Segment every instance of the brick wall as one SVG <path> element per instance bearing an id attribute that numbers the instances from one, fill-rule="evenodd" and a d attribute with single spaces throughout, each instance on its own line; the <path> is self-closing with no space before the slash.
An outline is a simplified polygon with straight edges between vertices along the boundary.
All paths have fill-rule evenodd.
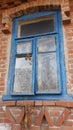
<path id="1" fill-rule="evenodd" d="M 8 61 L 10 54 L 9 55 L 10 50 L 10 46 L 11 44 L 10 43 L 11 39 L 10 41 L 11 35 L 12 34 L 8 35 L 5 35 L 2 31 L 2 26 L 3 28 L 2 23 L 2 17 L 0 17 L 0 96 L 3 95 L 3 94 L 6 89 L 7 84 L 6 86 L 7 82 L 7 78 L 8 70 L 8 65 L 9 67 Z M 2 16 L 1 14 L 0 16 Z"/>
<path id="2" fill-rule="evenodd" d="M 4 19 L 4 16 L 9 13 L 4 11 L 1 13 L 0 14 L 0 130 L 4 130 L 2 129 L 9 130 L 51 130 L 73 130 L 73 101 L 10 101 L 12 102 L 6 101 L 2 101 L 2 96 L 5 92 L 6 94 L 7 87 L 7 83 L 8 71 L 10 54 L 11 40 L 11 31 L 9 26 L 12 24 L 8 22 L 11 21 L 10 16 L 12 17 L 14 17 L 18 14 L 14 11 L 15 7 L 14 9 L 10 9 L 13 13 L 9 12 L 10 15 L 7 15 L 10 17 L 8 17 Z M 65 57 L 66 70 L 67 84 L 67 92 L 71 94 L 73 94 L 73 0 L 70 0 L 68 4 L 68 0 L 65 0 L 65 5 L 60 5 L 62 6 L 61 11 L 62 9 L 63 26 L 64 45 Z M 26 11 L 29 12 L 29 10 Z M 17 6 L 16 8 L 18 8 Z M 20 7 L 21 9 L 21 6 Z"/>
<path id="3" fill-rule="evenodd" d="M 15 101 L 17 102 L 13 101 L 9 102 L 5 101 L 7 102 L 0 102 L 0 121 L 1 125 L 2 123 L 7 126 L 7 130 L 28 130 L 26 129 L 31 130 L 63 130 L 61 129 L 66 130 L 73 130 L 73 102 L 59 101 Z"/>
<path id="4" fill-rule="evenodd" d="M 71 24 L 67 25 L 63 28 L 65 28 L 65 37 L 66 41 L 67 53 L 67 68 L 68 66 L 67 71 L 67 81 L 68 89 L 68 93 L 73 93 L 73 9 L 72 11 L 73 6 L 73 2 L 71 3 L 70 1 L 70 12 L 71 10 L 70 14 L 71 20 Z"/>

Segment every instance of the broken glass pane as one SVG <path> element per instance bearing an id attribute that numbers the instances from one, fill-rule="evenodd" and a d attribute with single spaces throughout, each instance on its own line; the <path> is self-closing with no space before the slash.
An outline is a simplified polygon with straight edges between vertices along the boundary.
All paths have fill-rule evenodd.
<path id="1" fill-rule="evenodd" d="M 38 52 L 47 52 L 56 51 L 55 39 L 56 38 L 51 36 L 51 37 L 46 36 L 48 37 L 45 37 L 38 39 Z"/>
<path id="2" fill-rule="evenodd" d="M 59 88 L 58 90 L 58 86 L 57 71 L 56 56 L 56 53 L 44 53 L 46 54 L 42 53 L 44 54 L 38 54 L 38 90 L 42 92 L 58 92 Z"/>
<path id="3" fill-rule="evenodd" d="M 29 93 L 27 94 L 31 93 L 32 89 L 31 91 L 32 81 L 32 57 L 31 60 L 27 59 L 24 57 L 22 58 L 16 58 L 15 71 L 14 85 L 14 89 L 13 92 L 16 93 L 27 93 L 25 94 Z"/>
<path id="4" fill-rule="evenodd" d="M 31 53 L 31 49 L 32 43 L 31 45 L 32 41 L 27 41 L 25 42 L 17 43 L 17 54 L 22 54 Z"/>

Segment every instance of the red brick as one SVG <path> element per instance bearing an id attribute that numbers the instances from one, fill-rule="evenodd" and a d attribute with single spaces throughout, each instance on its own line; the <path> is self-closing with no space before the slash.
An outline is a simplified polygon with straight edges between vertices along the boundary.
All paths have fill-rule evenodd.
<path id="1" fill-rule="evenodd" d="M 31 125 L 30 130 L 40 130 L 40 126 L 32 126 Z"/>
<path id="2" fill-rule="evenodd" d="M 15 101 L 4 101 L 3 104 L 5 106 L 15 106 Z"/>
<path id="3" fill-rule="evenodd" d="M 73 73 L 73 69 L 69 69 L 69 73 Z"/>
<path id="4" fill-rule="evenodd" d="M 41 110 L 38 117 L 37 118 L 35 122 L 36 127 L 37 126 L 40 126 L 42 122 L 42 120 L 44 116 L 44 110 Z"/>
<path id="5" fill-rule="evenodd" d="M 73 69 L 73 65 L 71 65 L 72 70 Z"/>
<path id="6" fill-rule="evenodd" d="M 0 106 L 3 106 L 3 101 L 0 101 Z"/>
<path id="7" fill-rule="evenodd" d="M 53 126 L 53 122 L 52 122 L 49 114 L 47 110 L 45 110 L 45 116 L 49 126 Z"/>
<path id="8" fill-rule="evenodd" d="M 41 103 L 45 106 L 55 106 L 55 101 L 44 101 Z"/>
<path id="9" fill-rule="evenodd" d="M 35 101 L 35 106 L 42 106 L 43 105 L 43 101 Z"/>
<path id="10" fill-rule="evenodd" d="M 73 64 L 73 60 L 69 58 L 68 63 L 69 64 Z"/>
<path id="11" fill-rule="evenodd" d="M 28 101 L 17 101 L 17 106 L 27 106 L 25 105 L 30 106 L 34 106 L 34 101 L 30 101 L 26 100 Z"/>
<path id="12" fill-rule="evenodd" d="M 73 126 L 73 121 L 69 120 L 71 121 L 65 121 L 64 126 Z"/>
<path id="13" fill-rule="evenodd" d="M 14 124 L 12 128 L 12 130 L 21 130 L 21 125 L 19 124 Z"/>
<path id="14" fill-rule="evenodd" d="M 8 108 L 6 108 L 6 111 L 4 113 L 5 115 L 12 124 L 15 123 L 15 120 Z"/>
<path id="15" fill-rule="evenodd" d="M 13 115 L 19 115 L 20 110 L 19 112 L 18 108 L 15 109 L 13 109 L 11 110 Z"/>
<path id="16" fill-rule="evenodd" d="M 0 123 L 4 123 L 4 119 L 0 118 Z"/>
<path id="17" fill-rule="evenodd" d="M 73 120 L 73 114 L 71 114 L 70 116 L 71 117 L 69 118 Z"/>
<path id="18" fill-rule="evenodd" d="M 0 112 L 3 112 L 3 106 L 0 106 Z"/>
<path id="19" fill-rule="evenodd" d="M 0 86 L 4 86 L 5 84 L 4 80 L 3 82 L 2 80 L 0 83 Z"/>
<path id="20" fill-rule="evenodd" d="M 1 73 L 1 77 L 5 78 L 6 74 L 7 73 Z"/>
<path id="21" fill-rule="evenodd" d="M 51 112 L 50 110 L 50 116 L 54 116 L 52 117 L 57 116 L 61 113 L 60 112 L 56 110 L 52 110 Z"/>
<path id="22" fill-rule="evenodd" d="M 0 118 L 4 117 L 4 112 L 0 112 Z"/>
<path id="23" fill-rule="evenodd" d="M 4 87 L 0 87 L 0 91 L 4 91 L 6 89 Z"/>
<path id="24" fill-rule="evenodd" d="M 6 72 L 6 69 L 1 69 L 0 67 L 0 72 Z"/>
<path id="25" fill-rule="evenodd" d="M 46 126 L 42 125 L 41 128 L 41 130 L 49 130 L 49 126 Z"/>
<path id="26" fill-rule="evenodd" d="M 73 108 L 73 101 L 68 101 L 70 102 L 66 101 L 56 101 L 56 106 L 69 107 Z"/>
<path id="27" fill-rule="evenodd" d="M 70 11 L 73 12 L 73 6 L 70 6 Z"/>
<path id="28" fill-rule="evenodd" d="M 56 126 L 61 126 L 62 124 L 66 119 L 70 113 L 71 112 L 67 109 L 65 109 L 58 119 L 56 123 Z"/>
<path id="29" fill-rule="evenodd" d="M 4 119 L 4 122 L 2 123 L 11 123 L 8 119 Z"/>
<path id="30" fill-rule="evenodd" d="M 73 54 L 73 50 L 68 50 L 68 53 Z"/>
<path id="31" fill-rule="evenodd" d="M 62 130 L 73 130 L 73 127 L 64 127 L 66 126 L 62 127 Z"/>
<path id="32" fill-rule="evenodd" d="M 62 130 L 59 128 L 49 128 L 49 130 Z"/>
<path id="33" fill-rule="evenodd" d="M 72 85 L 73 83 L 73 78 L 71 81 Z"/>
<path id="34" fill-rule="evenodd" d="M 6 34 L 10 34 L 11 33 L 10 28 L 11 27 L 4 27 L 2 30 L 2 32 Z"/>
<path id="35" fill-rule="evenodd" d="M 23 107 L 20 113 L 20 116 L 17 118 L 16 123 L 20 124 L 24 116 L 24 107 Z"/>

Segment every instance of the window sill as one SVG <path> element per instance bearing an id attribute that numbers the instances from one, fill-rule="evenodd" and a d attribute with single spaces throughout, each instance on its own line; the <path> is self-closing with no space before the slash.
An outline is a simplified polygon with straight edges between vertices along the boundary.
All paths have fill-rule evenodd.
<path id="1" fill-rule="evenodd" d="M 3 101 L 14 100 L 55 100 L 53 101 L 58 100 L 67 100 L 65 101 L 69 100 L 67 101 L 73 100 L 73 95 L 66 94 L 62 95 L 64 94 L 56 95 L 44 95 L 46 96 L 41 95 L 33 96 L 34 95 L 30 96 L 28 96 L 24 95 L 26 96 L 22 95 L 23 96 L 17 95 L 13 96 L 6 94 L 8 95 L 3 95 L 2 99 Z"/>

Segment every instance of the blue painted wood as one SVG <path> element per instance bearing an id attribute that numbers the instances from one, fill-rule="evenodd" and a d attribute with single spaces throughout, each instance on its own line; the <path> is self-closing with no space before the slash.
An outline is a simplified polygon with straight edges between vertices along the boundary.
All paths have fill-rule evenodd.
<path id="1" fill-rule="evenodd" d="M 27 100 L 25 99 L 32 100 L 61 100 L 59 99 L 68 100 L 72 100 L 73 98 L 72 96 L 67 94 L 66 85 L 66 73 L 64 52 L 63 36 L 62 29 L 62 20 L 60 11 L 46 11 L 44 12 L 36 13 L 28 15 L 22 16 L 23 17 L 16 18 L 13 20 L 13 24 L 12 39 L 11 55 L 10 58 L 9 72 L 8 83 L 8 89 L 7 94 L 3 96 L 3 100 Z M 56 38 L 56 50 L 57 58 L 58 74 L 59 88 L 59 92 L 57 93 L 41 93 L 37 92 L 37 64 L 36 62 L 37 52 L 36 48 L 37 42 L 36 42 L 39 37 L 43 37 L 46 36 L 55 36 Z M 16 53 L 16 44 L 19 43 L 23 42 L 24 41 L 29 41 L 27 40 L 32 40 L 32 53 L 31 51 L 32 55 L 33 64 L 32 79 L 33 79 L 32 84 L 32 93 L 28 95 L 22 94 L 13 94 L 13 90 L 14 76 L 15 59 Z M 55 22 L 54 20 L 55 26 L 55 31 L 52 33 L 40 35 L 38 35 L 30 37 L 17 38 L 18 24 L 19 21 L 22 20 L 30 20 L 30 18 L 35 18 L 48 15 L 50 14 L 54 14 L 55 18 Z"/>
<path id="2" fill-rule="evenodd" d="M 32 95 L 28 96 L 24 95 L 26 96 L 22 95 L 18 95 L 20 96 L 16 95 L 14 96 L 13 94 L 13 96 L 9 94 L 5 95 L 2 97 L 2 100 L 6 100 L 5 101 L 9 100 L 13 101 L 11 100 L 62 100 L 73 101 L 73 96 L 68 94 L 56 95 L 58 94 L 54 95 L 55 94 L 50 95 L 46 94 L 47 95 L 37 95 L 39 96 L 35 95 L 37 96 L 34 95 L 30 96 Z"/>
<path id="3" fill-rule="evenodd" d="M 9 69 L 8 76 L 9 74 L 8 79 L 8 84 L 7 93 L 10 94 L 11 94 L 13 86 L 13 80 L 14 74 L 14 70 L 15 58 L 16 50 L 15 45 L 16 47 L 15 40 L 14 39 L 16 34 L 15 33 L 16 27 L 17 29 L 16 24 L 17 26 L 16 21 L 15 22 L 14 20 L 13 24 L 12 28 L 13 26 L 12 31 L 12 38 L 11 42 L 12 40 L 11 44 L 12 42 L 11 47 L 11 51 L 10 60 Z"/>
<path id="4" fill-rule="evenodd" d="M 56 13 L 57 13 L 57 11 L 46 11 L 46 12 L 34 13 L 34 14 L 24 15 L 25 16 L 19 17 L 19 18 L 15 18 L 16 23 L 17 22 L 17 26 L 19 21 L 21 21 L 21 20 L 29 20 L 34 18 L 37 18 L 38 17 L 38 18 L 42 16 L 47 16 L 53 14 L 54 16 L 56 18 L 54 19 L 54 23 L 57 24 L 57 16 Z M 55 29 L 53 33 L 57 33 L 58 30 L 57 27 L 55 26 Z M 16 28 L 16 38 L 17 38 L 17 32 L 18 32 L 18 29 Z M 34 35 L 34 36 L 39 36 L 39 35 L 41 36 L 40 34 Z M 49 34 L 53 34 L 51 32 Z M 24 37 L 24 38 L 28 38 L 28 37 Z M 42 34 L 43 35 L 43 34 Z M 30 36 L 29 37 L 30 37 Z M 23 37 L 22 37 L 23 38 Z"/>
<path id="5" fill-rule="evenodd" d="M 60 66 L 61 70 L 60 68 L 61 72 L 60 71 L 61 74 L 61 82 L 62 94 L 67 94 L 67 86 L 66 82 L 67 84 L 66 79 L 66 71 L 65 60 L 64 47 L 63 35 L 62 28 L 62 19 L 61 21 L 62 17 L 60 11 L 57 13 L 58 21 L 59 24 L 58 25 L 58 29 L 59 35 L 58 33 L 59 37 L 59 42 L 60 48 L 59 46 L 60 50 L 59 48 L 60 52 Z"/>
<path id="6" fill-rule="evenodd" d="M 60 56 L 59 56 L 59 40 L 58 40 L 58 34 L 53 34 L 53 35 L 51 35 L 51 37 L 55 37 L 56 38 L 56 58 L 57 58 L 57 61 L 56 62 L 57 62 L 57 69 L 58 69 L 58 83 L 59 83 L 59 86 L 58 87 L 59 87 L 59 91 L 58 92 L 40 92 L 40 91 L 39 92 L 37 86 L 38 86 L 38 84 L 36 80 L 36 94 L 49 94 L 50 95 L 50 94 L 61 94 L 62 91 L 61 90 L 60 62 L 59 59 L 60 59 Z M 49 52 L 41 52 L 41 55 L 42 53 L 49 53 Z M 37 58 L 38 53 L 36 52 L 36 58 Z M 38 69 L 36 73 L 37 73 L 37 77 L 38 77 Z M 37 41 L 38 38 L 40 38 L 40 37 L 36 38 L 36 41 Z M 47 36 L 49 37 L 50 35 L 48 34 Z M 45 36 L 41 37 L 44 38 Z M 55 52 L 55 51 L 52 51 L 52 52 Z M 37 45 L 37 42 L 36 42 Z M 39 53 L 40 54 L 40 52 Z M 37 63 L 36 64 L 37 65 Z M 51 53 L 51 52 L 50 53 Z M 36 67 L 37 67 L 37 66 Z M 37 78 L 36 78 L 37 79 Z"/>

